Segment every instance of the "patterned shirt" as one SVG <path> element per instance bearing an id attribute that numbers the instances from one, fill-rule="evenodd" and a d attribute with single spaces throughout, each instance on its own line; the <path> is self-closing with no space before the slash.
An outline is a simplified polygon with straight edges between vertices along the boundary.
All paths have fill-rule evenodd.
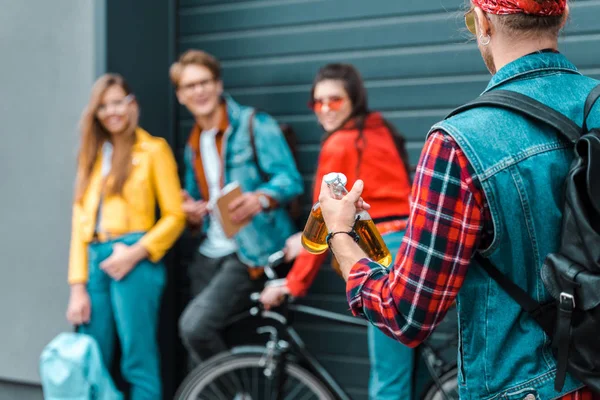
<path id="1" fill-rule="evenodd" d="M 388 271 L 370 259 L 362 259 L 351 269 L 347 284 L 347 298 L 354 315 L 365 315 L 386 334 L 411 347 L 416 346 L 425 340 L 442 320 L 454 301 L 465 279 L 467 271 L 476 250 L 488 246 L 493 238 L 493 228 L 491 216 L 484 193 L 479 185 L 475 172 L 457 143 L 445 133 L 439 131 L 433 133 L 427 140 L 418 165 L 412 191 L 413 200 L 408 227 L 394 267 Z M 565 396 L 560 400 L 598 400 L 600 396 L 594 395 L 585 388 Z"/>

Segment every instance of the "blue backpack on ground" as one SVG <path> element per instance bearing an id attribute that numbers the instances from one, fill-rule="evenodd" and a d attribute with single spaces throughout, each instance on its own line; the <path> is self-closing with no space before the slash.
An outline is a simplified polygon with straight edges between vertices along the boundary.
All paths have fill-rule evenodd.
<path id="1" fill-rule="evenodd" d="M 40 373 L 45 400 L 122 400 L 123 396 L 116 388 L 110 375 L 102 360 L 100 350 L 96 341 L 89 335 L 78 333 L 61 333 L 45 347 L 40 357 Z"/>

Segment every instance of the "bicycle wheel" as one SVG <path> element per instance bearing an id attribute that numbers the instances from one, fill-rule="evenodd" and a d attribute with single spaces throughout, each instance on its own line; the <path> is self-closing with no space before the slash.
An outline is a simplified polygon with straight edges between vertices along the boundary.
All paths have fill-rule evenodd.
<path id="1" fill-rule="evenodd" d="M 435 383 L 432 384 L 423 399 L 424 400 L 459 400 L 458 386 L 457 375 L 458 371 L 455 367 L 441 376 L 440 379 L 441 386 L 446 394 L 446 398 Z"/>
<path id="2" fill-rule="evenodd" d="M 275 398 L 275 383 L 264 375 L 265 366 L 260 362 L 263 358 L 263 353 L 240 353 L 228 352 L 216 356 L 201 365 L 189 374 L 179 388 L 175 397 L 176 400 L 269 400 Z M 308 400 L 312 399 L 323 400 L 335 400 L 329 389 L 314 375 L 299 365 L 291 361 L 286 361 L 287 378 L 283 391 L 282 400 Z"/>

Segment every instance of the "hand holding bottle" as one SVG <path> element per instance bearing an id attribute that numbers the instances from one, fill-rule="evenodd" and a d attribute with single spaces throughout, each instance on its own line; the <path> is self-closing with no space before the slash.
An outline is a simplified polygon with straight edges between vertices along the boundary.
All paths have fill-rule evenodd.
<path id="1" fill-rule="evenodd" d="M 313 254 L 320 254 L 326 251 L 328 246 L 326 242 L 327 233 L 334 231 L 329 229 L 323 218 L 320 202 L 318 202 L 313 205 L 307 222 L 302 235 L 302 244 L 306 250 Z M 343 174 L 334 172 L 324 176 L 320 196 L 326 195 L 332 200 L 337 201 L 341 201 L 348 193 L 345 187 L 348 178 Z M 355 211 L 360 207 L 361 209 L 365 207 L 365 203 L 361 199 L 360 203 L 355 204 Z M 346 225 L 346 231 L 351 230 L 354 225 L 354 221 Z"/>
<path id="2" fill-rule="evenodd" d="M 386 267 L 390 265 L 392 257 L 372 218 L 367 211 L 371 207 L 361 197 L 364 185 L 362 180 L 357 180 L 350 192 L 345 189 L 347 178 L 342 173 L 330 173 L 324 177 L 321 187 L 319 200 L 313 207 L 302 236 L 302 244 L 310 253 L 317 254 L 325 252 L 328 247 L 327 238 L 328 234 L 337 234 L 341 232 L 351 232 L 357 239 L 359 245 L 368 257 Z"/>
<path id="3" fill-rule="evenodd" d="M 329 188 L 328 184 L 324 179 L 321 184 L 321 189 L 319 197 L 319 203 L 325 224 L 328 228 L 329 232 L 348 231 L 353 229 L 357 213 L 368 210 L 370 207 L 361 197 L 364 186 L 363 180 L 356 181 L 350 192 L 349 192 L 340 199 L 336 199 Z"/>

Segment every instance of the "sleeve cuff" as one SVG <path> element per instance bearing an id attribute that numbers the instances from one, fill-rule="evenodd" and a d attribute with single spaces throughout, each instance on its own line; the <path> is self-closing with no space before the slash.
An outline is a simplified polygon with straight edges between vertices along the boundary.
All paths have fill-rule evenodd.
<path id="1" fill-rule="evenodd" d="M 160 261 L 164 255 L 165 253 L 162 251 L 157 251 L 152 244 L 148 240 L 143 237 L 139 240 L 139 244 L 145 248 L 148 253 L 148 258 L 151 262 L 156 263 Z"/>
<path id="2" fill-rule="evenodd" d="M 69 285 L 82 284 L 87 284 L 88 279 L 86 277 L 80 276 L 77 276 L 73 277 L 69 277 L 68 279 L 68 283 Z"/>
<path id="3" fill-rule="evenodd" d="M 306 295 L 308 291 L 308 288 L 306 288 L 302 281 L 294 280 L 286 280 L 286 285 L 291 295 L 295 297 L 302 297 Z"/>
<path id="4" fill-rule="evenodd" d="M 278 203 L 277 200 L 275 200 L 271 194 L 263 191 L 257 191 L 257 193 L 263 195 L 268 199 L 269 203 L 269 205 L 268 210 L 272 210 L 278 207 Z"/>
<path id="5" fill-rule="evenodd" d="M 387 270 L 383 266 L 367 258 L 364 258 L 360 260 L 351 268 L 346 285 L 346 290 L 347 300 L 350 307 L 350 310 L 354 316 L 358 316 L 365 317 L 362 293 L 364 287 L 371 278 L 375 275 L 385 274 Z"/>
<path id="6" fill-rule="evenodd" d="M 268 186 L 268 182 L 256 188 L 255 192 L 258 193 L 265 195 L 269 200 L 272 206 L 273 204 L 277 205 L 282 202 L 281 201 L 281 195 L 274 190 L 273 190 Z"/>
<path id="7" fill-rule="evenodd" d="M 193 224 L 186 220 L 186 225 L 188 229 L 193 236 L 195 236 L 203 231 L 202 226 L 204 224 Z"/>

